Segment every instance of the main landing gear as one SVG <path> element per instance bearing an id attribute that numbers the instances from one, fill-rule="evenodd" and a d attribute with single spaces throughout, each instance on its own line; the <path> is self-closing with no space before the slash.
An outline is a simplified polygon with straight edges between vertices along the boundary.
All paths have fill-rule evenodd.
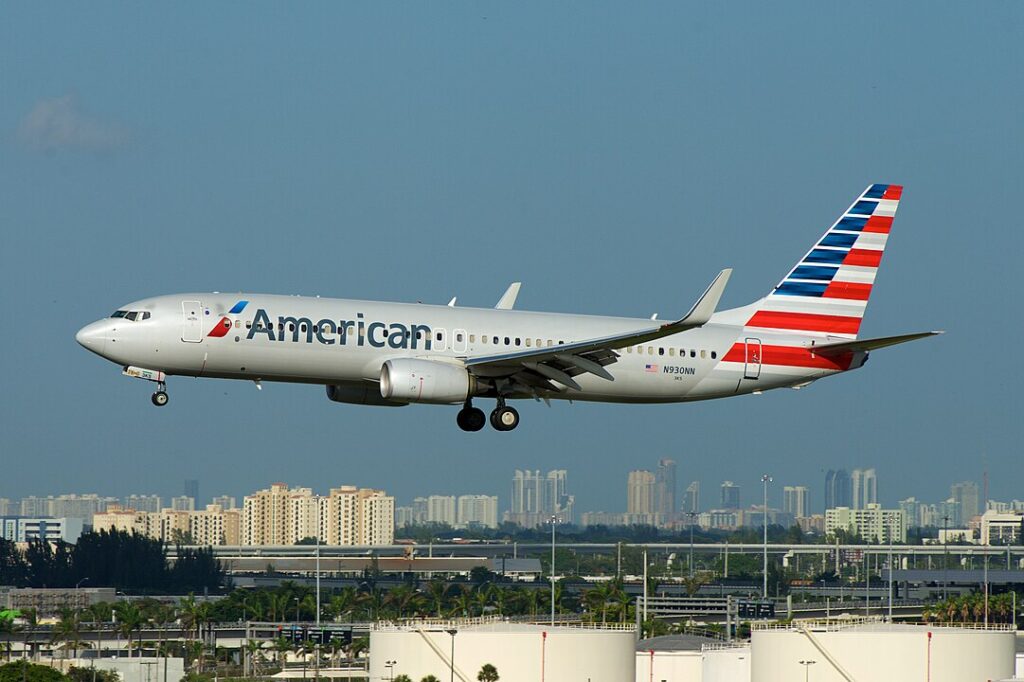
<path id="1" fill-rule="evenodd" d="M 497 406 L 491 413 L 489 421 L 494 429 L 500 431 L 511 431 L 518 426 L 520 419 L 518 412 L 513 408 L 506 405 L 503 398 L 499 398 Z M 481 430 L 488 420 L 482 410 L 472 406 L 472 402 L 468 400 L 457 416 L 457 423 L 462 430 L 473 432 Z"/>

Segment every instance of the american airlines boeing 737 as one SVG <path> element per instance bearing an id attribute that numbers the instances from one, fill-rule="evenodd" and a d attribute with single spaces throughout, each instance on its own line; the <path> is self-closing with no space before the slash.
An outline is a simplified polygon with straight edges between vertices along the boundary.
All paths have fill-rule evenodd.
<path id="1" fill-rule="evenodd" d="M 566 400 L 635 403 L 669 403 L 728 397 L 784 387 L 801 388 L 816 380 L 863 366 L 872 350 L 938 334 L 931 332 L 858 340 L 858 333 L 902 192 L 901 185 L 873 184 L 863 192 L 768 295 L 745 307 L 715 312 L 732 270 L 722 270 L 686 314 L 674 322 L 513 310 L 520 284 L 513 284 L 494 309 L 416 304 L 256 294 L 175 294 L 142 299 L 80 329 L 75 339 L 87 349 L 121 366 L 125 375 L 154 382 L 153 405 L 167 405 L 166 376 L 206 377 L 264 382 L 293 382 L 325 385 L 328 398 L 334 402 L 398 407 L 414 403 L 462 405 L 456 421 L 464 431 L 478 431 L 488 422 L 484 412 L 472 404 L 476 398 L 497 401 L 488 421 L 500 432 L 516 429 L 520 415 L 508 402 L 515 399 Z"/>

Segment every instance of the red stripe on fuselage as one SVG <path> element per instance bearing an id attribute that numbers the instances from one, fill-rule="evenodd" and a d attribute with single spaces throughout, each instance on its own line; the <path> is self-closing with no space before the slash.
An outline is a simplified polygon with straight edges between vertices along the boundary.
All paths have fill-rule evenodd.
<path id="1" fill-rule="evenodd" d="M 848 253 L 844 259 L 842 265 L 855 266 L 879 267 L 882 256 L 882 251 L 866 249 L 859 249 L 853 248 Z"/>
<path id="2" fill-rule="evenodd" d="M 861 323 L 861 318 L 856 317 L 762 310 L 755 313 L 747 323 L 747 326 L 775 329 L 797 330 L 845 334 L 856 334 Z"/>
<path id="3" fill-rule="evenodd" d="M 842 371 L 849 369 L 853 356 L 852 352 L 828 356 L 812 353 L 811 349 L 804 347 L 761 345 L 762 365 L 815 368 Z M 745 343 L 735 343 L 722 360 L 727 362 L 746 363 Z"/>
<path id="4" fill-rule="evenodd" d="M 208 337 L 222 337 L 226 335 L 230 327 L 230 321 L 227 317 L 223 317 L 211 331 L 209 332 Z"/>
<path id="5" fill-rule="evenodd" d="M 833 280 L 822 294 L 823 298 L 834 298 L 854 300 L 868 300 L 872 289 L 872 285 L 863 283 L 845 282 Z"/>
<path id="6" fill-rule="evenodd" d="M 889 233 L 893 222 L 893 217 L 871 215 L 867 221 L 862 231 L 870 233 Z"/>

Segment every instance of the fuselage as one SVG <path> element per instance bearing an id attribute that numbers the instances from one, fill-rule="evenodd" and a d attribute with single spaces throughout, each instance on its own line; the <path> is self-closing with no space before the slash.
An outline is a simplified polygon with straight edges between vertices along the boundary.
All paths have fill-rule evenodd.
<path id="1" fill-rule="evenodd" d="M 189 293 L 148 298 L 123 306 L 116 314 L 84 327 L 75 338 L 86 348 L 119 365 L 144 368 L 172 375 L 258 381 L 363 386 L 376 391 L 383 364 L 391 359 L 416 358 L 458 365 L 471 358 L 525 350 L 623 334 L 651 326 L 648 319 L 259 294 Z M 741 308 L 717 313 L 701 327 L 639 345 L 618 348 L 618 360 L 605 366 L 613 380 L 585 373 L 575 377 L 580 387 L 541 392 L 544 398 L 610 402 L 657 403 L 710 399 L 804 384 L 824 376 L 861 366 L 867 353 L 853 353 L 837 360 L 813 356 L 813 344 L 828 340 L 828 336 L 744 328 L 750 311 Z"/>

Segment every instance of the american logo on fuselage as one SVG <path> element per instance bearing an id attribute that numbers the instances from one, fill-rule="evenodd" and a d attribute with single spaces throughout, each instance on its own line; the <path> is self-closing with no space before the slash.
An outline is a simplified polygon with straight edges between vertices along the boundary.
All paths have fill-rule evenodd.
<path id="1" fill-rule="evenodd" d="M 394 322 L 366 321 L 363 313 L 356 313 L 356 320 L 342 320 L 322 319 L 315 321 L 307 317 L 279 316 L 275 325 L 268 313 L 262 308 L 257 311 L 246 338 L 250 340 L 264 334 L 269 341 L 283 341 L 311 343 L 315 342 L 325 345 L 349 345 L 399 349 L 419 349 L 430 350 L 432 329 L 429 325 L 414 323 L 405 324 Z"/>

